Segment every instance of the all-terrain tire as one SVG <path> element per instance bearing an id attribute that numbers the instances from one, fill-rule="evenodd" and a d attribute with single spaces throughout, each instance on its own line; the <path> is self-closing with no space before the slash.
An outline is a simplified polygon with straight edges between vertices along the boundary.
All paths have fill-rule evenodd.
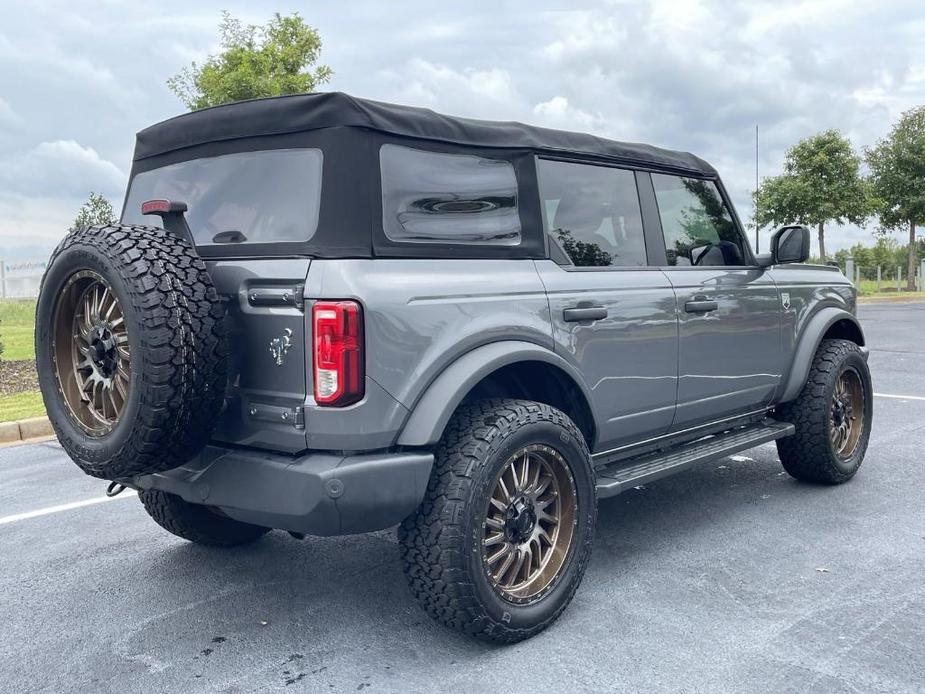
<path id="1" fill-rule="evenodd" d="M 178 496 L 157 490 L 139 491 L 139 497 L 146 511 L 156 523 L 169 532 L 179 537 L 198 544 L 213 546 L 230 547 L 253 542 L 269 532 L 268 528 L 242 522 L 223 516 L 206 506 L 187 502 Z"/>
<path id="2" fill-rule="evenodd" d="M 822 341 L 814 357 L 806 383 L 797 399 L 776 408 L 775 418 L 795 424 L 796 434 L 777 440 L 778 453 L 784 468 L 794 478 L 804 481 L 826 484 L 838 484 L 848 481 L 856 474 L 864 458 L 870 435 L 872 416 L 872 389 L 868 366 L 858 346 L 851 341 L 840 339 L 827 339 Z M 856 374 L 863 394 L 863 411 L 856 413 L 858 423 L 862 428 L 853 449 L 849 455 L 840 456 L 834 447 L 831 435 L 833 408 L 833 397 L 838 379 L 848 369 Z"/>
<path id="3" fill-rule="evenodd" d="M 225 398 L 227 363 L 223 307 L 204 264 L 190 244 L 160 227 L 116 225 L 86 227 L 69 233 L 54 251 L 42 281 L 36 311 L 36 351 L 38 376 L 45 406 L 60 443 L 76 464 L 88 474 L 110 480 L 166 470 L 180 465 L 200 451 L 209 438 Z M 111 289 L 123 312 L 131 360 L 128 392 L 117 422 L 104 434 L 89 432 L 80 424 L 64 396 L 57 368 L 57 356 L 54 339 L 59 294 L 81 273 L 101 277 Z"/>
<path id="4" fill-rule="evenodd" d="M 454 414 L 436 450 L 434 466 L 425 498 L 418 511 L 401 524 L 398 535 L 404 571 L 412 593 L 434 619 L 460 632 L 499 642 L 512 643 L 531 637 L 551 625 L 567 607 L 579 585 L 590 557 L 596 516 L 595 478 L 586 442 L 573 422 L 562 412 L 544 404 L 524 400 L 492 399 L 463 405 Z M 574 517 L 574 531 L 567 557 L 546 592 L 533 602 L 518 605 L 503 598 L 492 586 L 482 561 L 483 514 L 499 473 L 510 457 L 529 444 L 553 447 L 567 463 L 575 485 L 577 508 Z"/>

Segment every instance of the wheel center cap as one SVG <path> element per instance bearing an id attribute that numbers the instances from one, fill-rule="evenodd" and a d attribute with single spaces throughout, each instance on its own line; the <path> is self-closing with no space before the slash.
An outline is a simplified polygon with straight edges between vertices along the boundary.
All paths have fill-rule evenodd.
<path id="1" fill-rule="evenodd" d="M 536 524 L 536 514 L 532 504 L 527 500 L 521 497 L 515 500 L 507 510 L 506 529 L 511 540 L 515 543 L 521 543 L 526 541 L 532 533 Z"/>
<path id="2" fill-rule="evenodd" d="M 92 332 L 90 341 L 91 359 L 95 366 L 101 370 L 103 376 L 108 378 L 111 374 L 115 366 L 115 360 L 114 349 L 115 345 L 109 330 L 106 326 L 98 326 Z"/>

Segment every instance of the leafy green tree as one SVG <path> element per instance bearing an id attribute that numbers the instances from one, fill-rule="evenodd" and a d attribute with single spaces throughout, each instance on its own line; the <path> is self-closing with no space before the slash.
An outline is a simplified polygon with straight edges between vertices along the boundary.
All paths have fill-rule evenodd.
<path id="1" fill-rule="evenodd" d="M 904 113 L 888 135 L 877 143 L 875 147 L 866 149 L 865 156 L 871 171 L 870 179 L 877 204 L 881 230 L 885 231 L 908 227 L 909 238 L 905 260 L 906 264 L 907 290 L 913 291 L 917 256 L 916 249 L 916 225 L 925 223 L 925 105 Z"/>
<path id="2" fill-rule="evenodd" d="M 847 260 L 850 256 L 850 250 L 842 248 L 834 253 L 833 259 L 843 271 L 845 271 Z"/>
<path id="3" fill-rule="evenodd" d="M 81 206 L 75 219 L 71 226 L 71 231 L 79 229 L 83 227 L 95 225 L 105 225 L 114 223 L 118 221 L 112 205 L 106 197 L 99 193 L 91 192 L 87 201 Z"/>
<path id="4" fill-rule="evenodd" d="M 563 249 L 575 266 L 610 266 L 613 261 L 613 256 L 594 243 L 579 241 L 575 239 L 569 230 L 558 228 L 554 230 Z"/>
<path id="5" fill-rule="evenodd" d="M 277 12 L 266 25 L 246 25 L 224 10 L 220 26 L 221 38 L 221 50 L 219 54 L 210 56 L 204 64 L 198 66 L 195 62 L 167 80 L 167 85 L 190 110 L 194 110 L 245 99 L 310 92 L 330 79 L 333 73 L 330 67 L 316 64 L 320 56 L 321 39 L 316 29 L 307 25 L 298 13 L 283 16 Z"/>
<path id="6" fill-rule="evenodd" d="M 852 246 L 849 250 L 849 254 L 854 260 L 856 266 L 864 269 L 869 268 L 875 265 L 872 250 L 859 243 Z"/>
<path id="7" fill-rule="evenodd" d="M 763 180 L 755 195 L 755 220 L 758 225 L 798 223 L 816 227 L 819 245 L 819 254 L 822 261 L 826 260 L 824 236 L 825 225 L 830 222 L 861 224 L 871 215 L 872 207 L 869 188 L 859 174 L 860 158 L 854 153 L 850 141 L 835 130 L 830 129 L 800 141 L 786 153 L 783 174 Z"/>
<path id="8" fill-rule="evenodd" d="M 871 265 L 875 267 L 879 266 L 885 269 L 896 266 L 895 260 L 898 255 L 904 253 L 897 240 L 887 236 L 880 236 L 877 240 L 875 244 L 870 250 Z"/>

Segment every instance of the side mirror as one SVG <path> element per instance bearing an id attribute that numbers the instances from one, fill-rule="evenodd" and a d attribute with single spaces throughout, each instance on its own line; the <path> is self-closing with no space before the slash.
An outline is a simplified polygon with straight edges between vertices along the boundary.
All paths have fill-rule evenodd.
<path id="1" fill-rule="evenodd" d="M 775 232 L 771 241 L 771 254 L 774 264 L 803 263 L 810 258 L 810 232 L 805 226 L 799 225 L 783 226 Z"/>

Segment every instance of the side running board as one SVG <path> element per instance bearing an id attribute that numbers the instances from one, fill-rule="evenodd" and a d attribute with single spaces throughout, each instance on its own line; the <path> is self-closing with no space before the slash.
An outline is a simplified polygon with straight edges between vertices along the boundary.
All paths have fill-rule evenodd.
<path id="1" fill-rule="evenodd" d="M 795 429 L 793 424 L 767 419 L 762 422 L 704 438 L 672 448 L 644 455 L 638 458 L 620 461 L 597 470 L 597 497 L 602 498 L 614 496 L 629 488 L 667 476 L 701 463 L 720 458 L 793 434 Z"/>

